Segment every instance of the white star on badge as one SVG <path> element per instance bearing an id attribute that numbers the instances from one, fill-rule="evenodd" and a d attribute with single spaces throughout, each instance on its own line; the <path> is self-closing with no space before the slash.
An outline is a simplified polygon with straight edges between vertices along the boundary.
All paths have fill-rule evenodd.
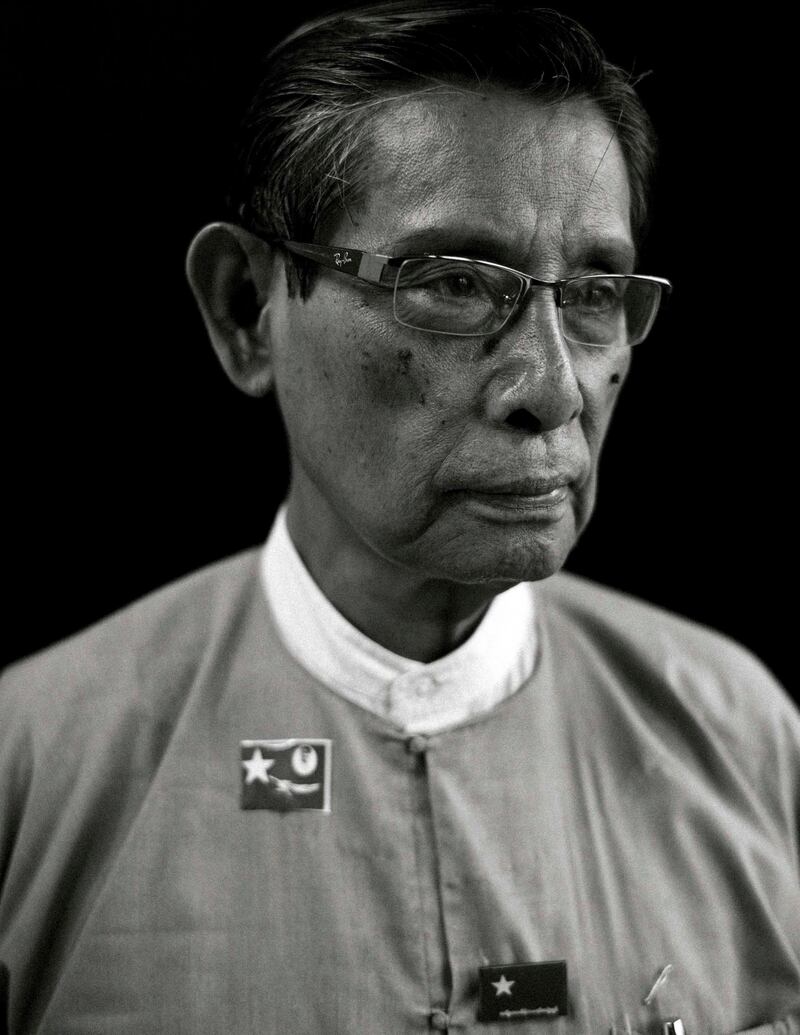
<path id="1" fill-rule="evenodd" d="M 512 995 L 511 988 L 515 984 L 515 980 L 510 980 L 506 979 L 505 975 L 501 974 L 499 981 L 490 983 L 497 989 L 496 996 L 506 995 L 510 996 Z"/>
<path id="2" fill-rule="evenodd" d="M 260 748 L 256 748 L 251 758 L 242 761 L 242 765 L 246 768 L 247 772 L 245 779 L 245 784 L 250 784 L 256 780 L 268 784 L 270 779 L 268 775 L 268 771 L 274 764 L 274 759 L 265 759 L 262 755 Z"/>

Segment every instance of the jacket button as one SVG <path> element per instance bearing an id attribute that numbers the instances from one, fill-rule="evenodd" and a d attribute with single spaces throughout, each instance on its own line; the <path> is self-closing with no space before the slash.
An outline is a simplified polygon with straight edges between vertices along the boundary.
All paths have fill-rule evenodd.
<path id="1" fill-rule="evenodd" d="M 428 738 L 421 735 L 413 735 L 406 742 L 406 747 L 408 752 L 417 755 L 423 754 L 428 748 Z"/>
<path id="2" fill-rule="evenodd" d="M 431 1011 L 430 1018 L 430 1024 L 433 1029 L 439 1031 L 447 1031 L 450 1021 L 449 1015 L 445 1011 L 438 1009 Z"/>

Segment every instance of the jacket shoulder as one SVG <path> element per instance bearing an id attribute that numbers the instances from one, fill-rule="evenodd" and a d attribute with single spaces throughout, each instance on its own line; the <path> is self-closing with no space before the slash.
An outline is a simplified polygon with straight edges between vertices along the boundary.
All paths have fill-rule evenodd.
<path id="1" fill-rule="evenodd" d="M 68 708 L 85 696 L 102 697 L 134 690 L 143 705 L 149 688 L 154 692 L 185 682 L 187 670 L 196 668 L 203 654 L 203 645 L 213 639 L 213 633 L 231 619 L 258 582 L 258 550 L 252 549 L 202 569 L 157 590 L 74 635 L 8 667 L 1 678 L 0 707 L 7 706 L 16 714 L 40 711 L 49 726 L 60 708 Z"/>
<path id="2" fill-rule="evenodd" d="M 760 726 L 787 725 L 800 743 L 800 717 L 788 694 L 762 662 L 745 647 L 717 631 L 628 594 L 569 573 L 561 573 L 536 586 L 545 614 L 549 615 L 554 629 L 603 659 L 610 666 L 639 685 L 656 682 L 712 722 L 727 726 L 734 725 L 740 732 Z"/>

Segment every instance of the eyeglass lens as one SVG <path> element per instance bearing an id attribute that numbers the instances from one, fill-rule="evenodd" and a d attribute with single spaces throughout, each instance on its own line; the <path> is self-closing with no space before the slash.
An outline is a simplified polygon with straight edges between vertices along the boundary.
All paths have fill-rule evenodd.
<path id="1" fill-rule="evenodd" d="M 508 319 L 525 287 L 525 281 L 516 273 L 477 261 L 454 260 L 439 257 L 406 260 L 400 267 L 395 288 L 395 316 L 404 325 L 432 332 L 477 336 L 497 332 Z M 627 278 L 592 276 L 571 281 L 565 286 L 559 311 L 563 334 L 571 342 L 599 346 L 630 346 L 644 339 L 654 320 L 662 294 L 658 283 Z"/>

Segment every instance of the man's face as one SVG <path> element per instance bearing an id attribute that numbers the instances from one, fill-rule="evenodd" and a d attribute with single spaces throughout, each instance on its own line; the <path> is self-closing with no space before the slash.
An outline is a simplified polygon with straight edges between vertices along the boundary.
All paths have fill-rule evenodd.
<path id="1" fill-rule="evenodd" d="M 419 575 L 461 583 L 507 583 L 547 577 L 561 566 L 592 512 L 600 450 L 629 360 L 628 350 L 568 345 L 561 335 L 552 291 L 535 289 L 523 311 L 494 338 L 462 338 L 419 332 L 399 325 L 393 318 L 391 292 L 329 270 L 321 270 L 309 299 L 290 298 L 277 277 L 270 314 L 275 384 L 288 433 L 293 466 L 290 512 L 332 550 L 343 548 Z M 631 273 L 634 264 L 628 179 L 620 147 L 598 109 L 583 99 L 545 105 L 499 90 L 481 94 L 452 87 L 388 102 L 377 117 L 363 198 L 325 235 L 330 243 L 390 256 L 449 254 L 492 260 L 547 280 L 598 272 Z"/>

